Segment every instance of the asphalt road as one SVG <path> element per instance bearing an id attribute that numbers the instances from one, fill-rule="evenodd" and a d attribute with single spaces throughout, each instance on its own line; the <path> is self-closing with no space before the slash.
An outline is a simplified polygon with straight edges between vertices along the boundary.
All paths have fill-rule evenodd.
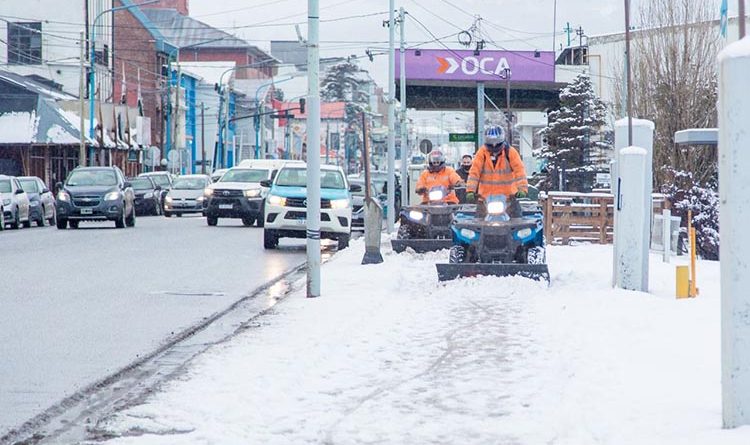
<path id="1" fill-rule="evenodd" d="M 135 228 L 115 229 L 113 223 L 81 223 L 81 229 L 60 231 L 55 228 L 37 228 L 0 232 L 0 436 L 76 391 L 120 369 L 163 344 L 180 331 L 227 307 L 259 286 L 304 261 L 304 243 L 294 240 L 283 240 L 279 251 L 266 252 L 262 246 L 262 229 L 243 227 L 238 220 L 220 220 L 219 227 L 207 227 L 204 218 L 139 217 Z"/>

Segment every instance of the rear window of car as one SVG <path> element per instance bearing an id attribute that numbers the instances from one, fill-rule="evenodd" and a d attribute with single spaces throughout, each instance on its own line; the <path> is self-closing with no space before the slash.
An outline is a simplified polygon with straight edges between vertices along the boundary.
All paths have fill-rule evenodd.
<path id="1" fill-rule="evenodd" d="M 256 183 L 269 178 L 269 169 L 233 169 L 226 172 L 218 182 L 231 182 L 252 183 Z"/>
<path id="2" fill-rule="evenodd" d="M 23 190 L 28 193 L 39 193 L 39 189 L 37 181 L 33 179 L 24 179 L 19 181 Z"/>
<path id="3" fill-rule="evenodd" d="M 169 185 L 169 180 L 167 176 L 165 175 L 150 175 L 150 178 L 158 185 L 162 187 L 168 187 Z"/>
<path id="4" fill-rule="evenodd" d="M 0 193 L 9 193 L 12 191 L 11 186 L 10 180 L 4 179 L 6 180 L 0 180 Z"/>
<path id="5" fill-rule="evenodd" d="M 281 186 L 287 186 L 306 187 L 307 183 L 307 169 L 291 168 L 285 168 L 280 171 L 276 180 L 276 185 Z M 320 183 L 322 188 L 335 189 L 345 189 L 345 181 L 343 176 L 339 171 L 333 170 L 323 170 L 321 173 Z"/>
<path id="6" fill-rule="evenodd" d="M 146 178 L 142 178 L 138 179 L 135 178 L 131 180 L 132 188 L 135 190 L 149 190 L 153 188 L 153 184 L 150 180 Z"/>
<path id="7" fill-rule="evenodd" d="M 197 190 L 205 188 L 207 184 L 205 178 L 186 178 L 177 178 L 173 184 L 173 189 L 180 190 Z"/>

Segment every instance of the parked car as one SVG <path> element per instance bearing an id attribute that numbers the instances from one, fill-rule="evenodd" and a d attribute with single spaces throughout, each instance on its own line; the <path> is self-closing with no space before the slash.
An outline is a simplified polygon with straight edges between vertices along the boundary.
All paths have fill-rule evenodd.
<path id="1" fill-rule="evenodd" d="M 174 215 L 181 216 L 186 213 L 202 213 L 204 210 L 204 193 L 206 188 L 211 184 L 211 180 L 208 175 L 198 174 L 193 175 L 183 175 L 176 178 L 172 184 L 172 188 L 167 195 L 165 199 L 164 215 L 167 217 Z"/>
<path id="2" fill-rule="evenodd" d="M 205 214 L 208 226 L 217 226 L 219 218 L 241 218 L 244 225 L 249 226 L 256 224 L 261 228 L 263 224 L 263 199 L 266 193 L 261 186 L 261 181 L 271 179 L 273 171 L 269 168 L 234 167 L 225 172 L 217 182 L 210 185 L 205 189 Z"/>
<path id="3" fill-rule="evenodd" d="M 306 238 L 307 196 L 307 166 L 303 164 L 290 164 L 281 168 L 273 181 L 266 180 L 260 184 L 270 187 L 265 203 L 264 249 L 275 249 L 281 237 Z M 321 238 L 337 240 L 339 250 L 348 247 L 351 234 L 352 202 L 350 192 L 361 191 L 361 186 L 349 185 L 343 171 L 340 167 L 329 165 L 322 165 L 320 174 L 321 194 Z"/>
<path id="4" fill-rule="evenodd" d="M 377 170 L 371 172 L 371 181 L 376 187 L 378 194 L 385 194 L 387 197 L 387 186 L 388 176 L 387 172 Z M 395 181 L 396 186 L 395 195 L 395 212 L 393 213 L 395 220 L 398 220 L 402 205 L 402 187 L 400 183 L 400 178 L 399 174 L 395 174 Z M 364 180 L 364 171 L 355 178 Z M 384 217 L 387 209 L 384 204 Z"/>
<path id="5" fill-rule="evenodd" d="M 125 178 L 121 170 L 117 167 L 77 167 L 69 174 L 64 184 L 58 183 L 57 187 L 58 191 L 56 203 L 57 213 L 57 229 L 65 229 L 69 224 L 71 228 L 78 229 L 80 221 L 114 221 L 116 228 L 133 227 L 136 221 L 135 202 L 135 194 L 131 185 Z"/>
<path id="6" fill-rule="evenodd" d="M 359 186 L 361 190 L 356 192 L 352 192 L 352 223 L 351 221 L 352 230 L 364 230 L 365 216 L 364 202 L 365 198 L 364 179 L 349 179 L 350 186 L 355 185 Z M 381 207 L 385 207 L 385 195 L 378 192 L 375 184 L 371 184 L 370 189 L 371 196 L 380 202 Z"/>
<path id="7" fill-rule="evenodd" d="M 211 173 L 210 177 L 212 181 L 213 182 L 217 182 L 221 178 L 223 174 L 227 172 L 230 169 L 216 169 Z"/>
<path id="8" fill-rule="evenodd" d="M 28 196 L 24 191 L 17 178 L 12 176 L 0 175 L 0 196 L 2 199 L 4 219 L 4 223 L 14 229 L 18 229 L 22 226 L 27 228 L 31 226 L 30 211 L 30 202 Z"/>
<path id="9" fill-rule="evenodd" d="M 174 178 L 172 174 L 166 171 L 157 171 L 153 172 L 141 173 L 138 177 L 150 177 L 154 182 L 157 185 L 161 188 L 160 197 L 160 203 L 163 211 L 166 196 L 170 189 L 171 189 Z"/>
<path id="10" fill-rule="evenodd" d="M 48 221 L 50 225 L 56 225 L 56 220 L 55 199 L 53 194 L 40 178 L 32 176 L 18 177 L 19 183 L 28 196 L 30 203 L 30 220 L 36 222 L 37 226 L 44 226 Z"/>
<path id="11" fill-rule="evenodd" d="M 135 207 L 137 215 L 153 215 L 157 216 L 162 214 L 161 193 L 161 187 L 155 182 L 153 177 L 149 176 L 141 176 L 128 179 L 132 187 L 135 194 Z"/>

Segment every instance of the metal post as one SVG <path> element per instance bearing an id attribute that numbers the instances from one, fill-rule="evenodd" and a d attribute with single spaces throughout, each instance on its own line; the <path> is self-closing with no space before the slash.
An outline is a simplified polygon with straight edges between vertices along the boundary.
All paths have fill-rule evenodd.
<path id="1" fill-rule="evenodd" d="M 367 137 L 367 125 L 365 112 L 362 112 L 362 123 L 363 141 L 362 160 L 364 168 L 364 186 L 365 198 L 364 202 L 365 220 L 365 245 L 366 249 L 361 264 L 378 264 L 383 262 L 383 258 L 380 251 L 382 224 L 382 209 L 378 200 L 371 195 L 371 180 L 369 156 L 369 146 Z"/>
<path id="2" fill-rule="evenodd" d="M 401 186 L 402 206 L 403 204 L 404 196 L 408 196 L 408 182 L 407 175 L 409 150 L 407 120 L 406 82 L 405 57 L 406 46 L 405 33 L 405 11 L 402 6 L 399 11 L 400 21 L 400 90 L 401 116 Z"/>
<path id="3" fill-rule="evenodd" d="M 671 247 L 671 211 L 668 209 L 662 209 L 662 218 L 663 222 L 662 231 L 663 255 L 663 263 L 670 263 Z"/>
<path id="4" fill-rule="evenodd" d="M 477 138 L 477 148 L 482 146 L 482 143 L 484 134 L 485 112 L 485 87 L 484 82 L 477 82 L 477 124 L 476 128 Z"/>
<path id="5" fill-rule="evenodd" d="M 307 130 L 308 135 L 307 178 L 308 203 L 307 210 L 307 230 L 306 234 L 307 242 L 307 298 L 321 296 L 320 269 L 321 262 L 320 241 L 320 155 L 319 151 L 320 143 L 320 93 L 319 72 L 320 68 L 319 47 L 319 0 L 308 0 L 308 89 L 307 105 L 308 109 Z"/>
<path id="6" fill-rule="evenodd" d="M 205 105 L 202 101 L 201 104 L 201 157 L 202 160 L 201 171 L 202 174 L 206 174 L 206 162 L 205 139 Z"/>
<path id="7" fill-rule="evenodd" d="M 174 120 L 174 129 L 172 141 L 172 149 L 178 150 L 178 160 L 179 164 L 177 169 L 176 169 L 179 174 L 183 174 L 182 167 L 182 154 L 181 147 L 178 147 L 178 142 L 177 142 L 180 126 L 180 102 L 181 80 L 181 67 L 177 59 L 177 71 L 176 78 L 175 95 Z"/>
<path id="8" fill-rule="evenodd" d="M 510 146 L 513 142 L 512 120 L 511 113 L 510 96 L 511 98 L 510 89 L 510 81 L 511 73 L 510 69 L 505 68 L 504 72 L 506 83 L 506 109 L 508 130 L 507 141 Z"/>
<path id="9" fill-rule="evenodd" d="M 387 185 L 387 210 L 386 214 L 387 230 L 390 234 L 394 231 L 395 209 L 395 0 L 389 0 L 389 46 L 388 109 L 388 139 L 387 168 L 388 172 Z"/>
<path id="10" fill-rule="evenodd" d="M 78 166 L 86 166 L 86 146 L 85 123 L 85 91 L 86 87 L 85 82 L 85 78 L 86 74 L 85 69 L 85 33 L 82 29 L 80 32 L 80 70 L 79 93 L 80 115 L 80 136 L 79 159 Z"/>
<path id="11" fill-rule="evenodd" d="M 557 21 L 557 0 L 553 0 L 553 42 L 552 49 L 553 53 L 556 53 L 556 49 Z"/>
<path id="12" fill-rule="evenodd" d="M 739 0 L 738 10 L 739 30 L 739 39 L 745 38 L 746 33 L 746 19 L 745 4 L 745 0 Z"/>
<path id="13" fill-rule="evenodd" d="M 625 29 L 626 43 L 626 59 L 625 57 L 626 64 L 627 96 L 627 107 L 628 129 L 628 146 L 633 146 L 632 117 L 632 78 L 631 59 L 630 24 L 630 0 L 625 0 L 625 23 L 626 31 Z"/>
<path id="14" fill-rule="evenodd" d="M 747 74 L 750 70 L 750 49 L 746 38 L 727 46 L 719 55 L 718 96 L 720 205 L 719 220 L 721 231 L 720 267 L 721 273 L 721 307 L 723 424 L 725 428 L 734 428 L 750 424 L 750 349 L 747 344 L 750 337 L 750 327 L 747 316 L 750 305 L 750 277 L 746 260 L 750 245 L 750 232 L 747 227 L 750 204 L 747 199 L 748 170 L 742 167 L 750 164 L 750 153 L 747 149 L 750 143 L 750 134 L 747 130 L 747 124 L 750 120 L 750 91 L 747 87 Z"/>

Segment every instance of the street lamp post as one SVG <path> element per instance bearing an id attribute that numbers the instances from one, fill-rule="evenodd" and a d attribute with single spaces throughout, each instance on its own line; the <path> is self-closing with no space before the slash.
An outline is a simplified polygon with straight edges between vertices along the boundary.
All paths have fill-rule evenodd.
<path id="1" fill-rule="evenodd" d="M 95 53 L 96 29 L 98 20 L 105 14 L 116 11 L 129 9 L 155 3 L 156 3 L 160 0 L 149 0 L 139 4 L 133 4 L 110 8 L 99 13 L 92 22 L 91 29 L 91 34 L 90 45 L 91 49 L 90 54 L 89 91 L 89 137 L 93 139 L 95 135 L 94 132 L 94 107 L 95 85 Z M 88 160 L 90 164 L 92 160 L 90 156 Z"/>

